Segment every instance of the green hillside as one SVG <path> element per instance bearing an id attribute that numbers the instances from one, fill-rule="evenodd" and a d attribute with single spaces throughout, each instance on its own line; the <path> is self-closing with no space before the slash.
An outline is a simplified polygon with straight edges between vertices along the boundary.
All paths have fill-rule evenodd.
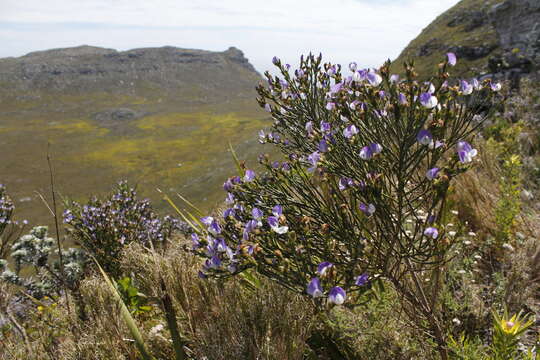
<path id="1" fill-rule="evenodd" d="M 46 156 L 49 143 L 58 190 L 61 194 L 79 199 L 108 191 L 117 180 L 124 178 L 137 185 L 142 194 L 156 200 L 160 198 L 155 188 L 171 192 L 181 192 L 206 209 L 221 201 L 220 187 L 232 168 L 231 156 L 227 151 L 229 142 L 233 143 L 243 157 L 253 158 L 259 147 L 255 146 L 257 130 L 265 126 L 265 113 L 260 111 L 254 100 L 254 88 L 260 77 L 238 50 L 232 48 L 222 53 L 217 53 L 169 48 L 135 50 L 124 53 L 99 48 L 82 47 L 31 54 L 17 59 L 0 59 L 0 154 L 0 183 L 6 183 L 17 204 L 19 218 L 28 218 L 33 223 L 49 223 L 47 211 L 36 192 L 50 193 Z"/>

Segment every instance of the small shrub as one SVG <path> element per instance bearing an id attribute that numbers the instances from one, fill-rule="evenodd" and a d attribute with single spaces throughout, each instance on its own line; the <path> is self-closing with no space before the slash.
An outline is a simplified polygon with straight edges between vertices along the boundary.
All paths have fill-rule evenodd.
<path id="1" fill-rule="evenodd" d="M 85 205 L 72 201 L 66 203 L 66 209 L 64 213 L 64 221 L 68 226 L 68 234 L 97 260 L 104 269 L 114 277 L 120 276 L 119 267 L 121 255 L 124 247 L 134 242 L 155 247 L 165 247 L 167 241 L 174 232 L 182 229 L 182 223 L 171 217 L 159 218 L 153 209 L 149 200 L 138 200 L 135 189 L 130 187 L 126 182 L 120 182 L 116 187 L 113 192 L 105 201 L 94 197 Z"/>
<path id="2" fill-rule="evenodd" d="M 14 271 L 10 270 L 7 261 L 0 259 L 0 278 L 7 282 L 20 287 L 33 297 L 39 299 L 48 296 L 60 296 L 65 285 L 67 289 L 73 290 L 77 289 L 78 285 L 84 274 L 88 259 L 82 250 L 71 248 L 62 252 L 64 263 L 63 273 L 57 259 L 58 251 L 54 239 L 48 236 L 48 230 L 46 226 L 33 227 L 30 233 L 21 237 L 13 243 L 7 258 L 13 260 Z"/>

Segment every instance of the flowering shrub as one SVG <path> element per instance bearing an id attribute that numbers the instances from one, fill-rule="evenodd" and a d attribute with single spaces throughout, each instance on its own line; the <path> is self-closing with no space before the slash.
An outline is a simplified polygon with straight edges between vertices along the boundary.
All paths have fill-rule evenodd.
<path id="1" fill-rule="evenodd" d="M 289 65 L 274 57 L 273 62 L 281 70 L 282 78 L 266 73 L 268 88 L 260 84 L 258 102 L 273 118 L 270 132 L 260 131 L 259 142 L 276 144 L 285 156 L 284 161 L 273 161 L 262 155 L 260 161 L 267 171 L 260 174 L 241 166 L 239 175 L 231 178 L 225 184 L 227 209 L 218 217 L 203 217 L 192 235 L 193 251 L 206 259 L 201 276 L 227 276 L 251 268 L 292 290 L 312 297 L 318 306 L 329 304 L 357 304 L 375 281 L 384 279 L 393 285 L 403 297 L 404 309 L 422 327 L 422 323 L 442 347 L 444 342 L 439 323 L 435 316 L 437 289 L 442 276 L 441 267 L 453 242 L 439 225 L 445 214 L 445 201 L 452 178 L 467 170 L 477 154 L 470 141 L 482 117 L 481 110 L 501 86 L 488 80 L 481 83 L 477 79 L 449 82 L 447 70 L 457 59 L 450 53 L 435 78 L 427 82 L 418 82 L 412 64 L 405 64 L 405 78 L 389 74 L 387 63 L 379 69 L 359 69 L 354 62 L 349 65 L 349 73 L 345 74 L 339 65 L 323 64 L 320 57 L 310 55 L 302 60 L 292 76 Z"/>
<path id="2" fill-rule="evenodd" d="M 156 246 L 165 246 L 166 242 L 174 232 L 183 228 L 183 224 L 176 219 L 168 216 L 162 219 L 157 216 L 148 200 L 138 200 L 136 191 L 125 182 L 120 182 L 107 200 L 101 200 L 93 197 L 87 204 L 82 205 L 76 202 L 68 202 L 64 214 L 64 223 L 69 225 L 68 231 L 71 237 L 93 255 L 105 270 L 115 276 L 119 274 L 119 261 L 123 247 L 133 242 Z"/>
<path id="3" fill-rule="evenodd" d="M 11 243 L 21 234 L 23 226 L 27 224 L 26 220 L 20 223 L 12 218 L 15 207 L 11 199 L 7 194 L 6 187 L 2 184 L 0 184 L 0 259 L 4 258 L 6 255 Z"/>

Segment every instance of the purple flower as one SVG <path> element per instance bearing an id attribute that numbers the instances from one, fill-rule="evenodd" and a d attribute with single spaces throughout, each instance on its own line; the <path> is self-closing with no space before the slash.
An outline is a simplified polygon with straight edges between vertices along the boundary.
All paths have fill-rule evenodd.
<path id="1" fill-rule="evenodd" d="M 340 305 L 344 303 L 346 299 L 346 292 L 341 287 L 337 286 L 338 287 L 334 287 L 330 290 L 328 298 L 329 302 L 334 303 L 338 305 Z"/>
<path id="2" fill-rule="evenodd" d="M 325 139 L 321 139 L 318 146 L 318 150 L 323 153 L 328 151 L 329 150 L 328 145 Z"/>
<path id="3" fill-rule="evenodd" d="M 327 261 L 320 263 L 317 268 L 317 272 L 320 276 L 324 276 L 327 272 L 333 265 L 333 264 Z"/>
<path id="4" fill-rule="evenodd" d="M 244 229 L 243 232 L 243 240 L 247 241 L 249 239 L 249 235 L 258 225 L 258 221 L 256 220 L 249 220 L 246 224 Z"/>
<path id="5" fill-rule="evenodd" d="M 424 92 L 426 93 L 421 93 L 419 99 L 420 99 L 420 103 L 425 107 L 429 109 L 431 109 L 437 106 L 438 105 L 438 101 L 436 97 L 431 94 L 433 93 L 428 92 Z"/>
<path id="6" fill-rule="evenodd" d="M 323 295 L 323 290 L 321 286 L 320 281 L 318 278 L 312 278 L 307 287 L 307 293 L 313 297 L 319 297 Z"/>
<path id="7" fill-rule="evenodd" d="M 450 52 L 448 52 L 447 55 L 447 61 L 450 66 L 455 66 L 457 61 L 456 55 L 454 53 Z"/>
<path id="8" fill-rule="evenodd" d="M 357 63 L 355 62 L 351 62 L 349 65 L 350 72 L 351 71 L 353 72 L 356 71 L 357 67 Z"/>
<path id="9" fill-rule="evenodd" d="M 234 217 L 235 215 L 235 209 L 233 208 L 227 208 L 223 213 L 223 218 L 226 219 L 230 217 Z"/>
<path id="10" fill-rule="evenodd" d="M 269 217 L 268 218 L 268 223 L 272 230 L 277 233 L 280 234 L 284 234 L 288 232 L 288 226 L 280 226 L 279 223 L 279 218 L 275 216 L 271 216 Z"/>
<path id="11" fill-rule="evenodd" d="M 264 106 L 264 108 L 267 112 L 271 112 L 272 110 L 270 104 L 266 103 Z"/>
<path id="12" fill-rule="evenodd" d="M 389 79 L 391 83 L 396 83 L 398 82 L 400 77 L 398 77 L 400 76 L 396 74 L 392 74 L 390 77 L 390 79 Z"/>
<path id="13" fill-rule="evenodd" d="M 192 243 L 193 247 L 193 249 L 196 249 L 200 247 L 200 241 L 199 237 L 196 233 L 192 233 L 191 236 Z"/>
<path id="14" fill-rule="evenodd" d="M 458 155 L 460 162 L 465 163 L 471 162 L 473 158 L 477 155 L 477 150 L 472 148 L 472 147 L 468 142 L 464 141 L 459 141 L 457 145 L 457 149 Z"/>
<path id="15" fill-rule="evenodd" d="M 209 226 L 211 225 L 214 220 L 214 218 L 210 216 L 205 216 L 200 219 L 203 224 Z"/>
<path id="16" fill-rule="evenodd" d="M 210 260 L 209 264 L 208 264 L 210 268 L 218 269 L 221 265 L 221 259 L 216 255 L 214 255 Z"/>
<path id="17" fill-rule="evenodd" d="M 272 63 L 275 65 L 278 65 L 280 63 L 280 59 L 277 57 L 275 55 L 272 59 Z"/>
<path id="18" fill-rule="evenodd" d="M 436 178 L 437 177 L 440 170 L 439 168 L 435 167 L 436 168 L 429 169 L 426 174 L 426 177 L 430 180 L 432 180 Z"/>
<path id="19" fill-rule="evenodd" d="M 475 78 L 474 77 L 471 81 L 471 83 L 473 87 L 475 90 L 479 90 L 481 89 L 480 82 Z"/>
<path id="20" fill-rule="evenodd" d="M 403 93 L 399 93 L 398 96 L 398 100 L 401 105 L 403 105 L 407 104 L 407 99 L 406 97 Z"/>
<path id="21" fill-rule="evenodd" d="M 370 72 L 367 73 L 366 77 L 369 83 L 374 86 L 378 86 L 382 81 L 382 77 L 378 74 L 370 71 Z"/>
<path id="22" fill-rule="evenodd" d="M 460 83 L 460 88 L 461 92 L 465 95 L 470 95 L 473 91 L 473 85 L 469 84 L 467 81 L 463 80 L 461 80 Z"/>
<path id="23" fill-rule="evenodd" d="M 367 273 L 363 273 L 363 274 L 357 277 L 355 281 L 355 285 L 358 286 L 362 286 L 368 283 L 369 276 Z"/>
<path id="24" fill-rule="evenodd" d="M 305 126 L 305 130 L 307 131 L 307 135 L 310 136 L 313 134 L 313 123 L 314 122 L 311 121 L 307 122 Z"/>
<path id="25" fill-rule="evenodd" d="M 353 76 L 353 80 L 356 82 L 360 82 L 367 79 L 367 71 L 365 70 L 359 70 L 355 72 L 354 72 Z"/>
<path id="26" fill-rule="evenodd" d="M 277 217 L 280 217 L 282 214 L 282 206 L 280 205 L 275 205 L 272 210 L 272 214 Z"/>
<path id="27" fill-rule="evenodd" d="M 217 251 L 222 252 L 226 252 L 229 248 L 226 243 L 224 239 L 222 238 L 218 238 L 215 244 L 215 246 Z"/>
<path id="28" fill-rule="evenodd" d="M 244 181 L 246 182 L 250 182 L 254 180 L 256 175 L 254 171 L 249 169 L 245 171 Z"/>
<path id="29" fill-rule="evenodd" d="M 254 207 L 252 210 L 252 215 L 254 219 L 258 220 L 263 217 L 264 214 L 263 213 L 259 208 Z"/>
<path id="30" fill-rule="evenodd" d="M 330 66 L 326 72 L 328 76 L 332 76 L 336 73 L 336 69 L 334 65 Z"/>
<path id="31" fill-rule="evenodd" d="M 221 232 L 221 228 L 219 224 L 216 220 L 213 220 L 209 227 L 208 226 L 208 231 L 213 234 L 216 235 L 220 234 Z"/>
<path id="32" fill-rule="evenodd" d="M 502 85 L 500 83 L 496 83 L 490 82 L 490 86 L 492 90 L 492 91 L 497 92 L 501 90 L 502 89 Z"/>
<path id="33" fill-rule="evenodd" d="M 320 126 L 322 132 L 330 132 L 331 130 L 331 124 L 328 122 L 321 121 Z"/>
<path id="34" fill-rule="evenodd" d="M 339 189 L 342 191 L 349 187 L 351 187 L 354 185 L 354 181 L 352 179 L 344 177 L 345 178 L 340 178 L 338 185 Z"/>
<path id="35" fill-rule="evenodd" d="M 326 109 L 332 111 L 330 110 L 334 110 L 336 106 L 337 105 L 333 102 L 328 102 L 326 105 Z"/>
<path id="36" fill-rule="evenodd" d="M 431 133 L 427 130 L 425 129 L 423 129 L 419 131 L 416 138 L 419 143 L 423 145 L 428 145 L 433 141 L 433 137 Z"/>
<path id="37" fill-rule="evenodd" d="M 365 160 L 369 160 L 370 159 L 375 155 L 381 152 L 382 151 L 382 147 L 381 145 L 376 143 L 372 143 L 371 145 L 364 147 L 361 149 L 359 154 L 361 159 Z"/>
<path id="38" fill-rule="evenodd" d="M 343 129 L 343 136 L 344 136 L 348 139 L 352 138 L 354 135 L 358 134 L 358 129 L 352 124 Z"/>
<path id="39" fill-rule="evenodd" d="M 363 203 L 360 203 L 359 208 L 362 212 L 364 212 L 367 216 L 371 216 L 376 210 L 375 206 L 372 204 L 371 203 L 367 205 Z"/>
<path id="40" fill-rule="evenodd" d="M 225 202 L 227 203 L 225 204 L 233 204 L 235 202 L 235 198 L 233 194 L 229 192 L 228 191 Z"/>
<path id="41" fill-rule="evenodd" d="M 343 86 L 343 82 L 341 82 L 334 84 L 330 89 L 330 94 L 334 94 L 339 92 L 342 88 Z"/>
<path id="42" fill-rule="evenodd" d="M 425 236 L 430 237 L 434 239 L 435 239 L 438 237 L 438 233 L 439 234 L 437 229 L 433 227 L 429 227 L 425 229 L 424 234 Z"/>
<path id="43" fill-rule="evenodd" d="M 321 156 L 319 152 L 317 151 L 316 151 L 308 156 L 308 160 L 312 165 L 312 167 L 308 168 L 308 172 L 312 172 L 316 169 L 317 165 L 320 160 Z"/>

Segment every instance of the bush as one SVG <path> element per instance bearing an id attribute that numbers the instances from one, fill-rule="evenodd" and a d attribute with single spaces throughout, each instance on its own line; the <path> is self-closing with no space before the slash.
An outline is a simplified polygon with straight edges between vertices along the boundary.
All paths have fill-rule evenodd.
<path id="1" fill-rule="evenodd" d="M 405 64 L 406 77 L 402 80 L 388 72 L 388 63 L 377 71 L 372 69 L 358 70 L 355 64 L 350 64 L 351 75 L 343 75 L 339 65 L 323 64 L 321 57 L 310 56 L 303 58 L 293 77 L 289 71 L 290 67 L 274 57 L 274 64 L 281 70 L 282 78 L 266 73 L 268 87 L 258 86 L 259 104 L 270 113 L 274 121 L 270 133 L 260 132 L 260 142 L 278 145 L 286 161 L 270 161 L 267 156 L 261 156 L 260 161 L 267 171 L 259 175 L 239 163 L 239 175 L 231 178 L 224 185 L 229 206 L 220 218 L 208 216 L 193 224 L 193 251 L 206 260 L 200 276 L 226 277 L 252 268 L 294 292 L 310 296 L 318 307 L 322 309 L 342 304 L 353 306 L 367 301 L 372 287 L 383 281 L 391 284 L 400 295 L 403 308 L 413 327 L 429 333 L 437 342 L 443 359 L 447 357 L 438 296 L 449 252 L 454 243 L 441 226 L 447 213 L 446 199 L 449 186 L 454 178 L 468 169 L 478 152 L 468 143 L 485 115 L 480 111 L 501 86 L 487 81 L 481 84 L 477 80 L 449 83 L 447 69 L 455 63 L 454 55 L 449 53 L 448 60 L 440 65 L 438 76 L 426 83 L 417 82 L 413 64 Z"/>
<path id="2" fill-rule="evenodd" d="M 116 277 L 120 276 L 119 267 L 120 260 L 124 247 L 133 242 L 140 243 L 147 246 L 160 247 L 165 247 L 167 241 L 174 232 L 183 229 L 183 224 L 170 216 L 159 218 L 153 209 L 149 200 L 138 200 L 136 191 L 125 182 L 120 182 L 106 201 L 94 197 L 88 203 L 83 205 L 73 201 L 67 202 L 64 214 L 64 221 L 68 226 L 68 233 L 73 239 L 93 256 L 107 272 Z"/>

